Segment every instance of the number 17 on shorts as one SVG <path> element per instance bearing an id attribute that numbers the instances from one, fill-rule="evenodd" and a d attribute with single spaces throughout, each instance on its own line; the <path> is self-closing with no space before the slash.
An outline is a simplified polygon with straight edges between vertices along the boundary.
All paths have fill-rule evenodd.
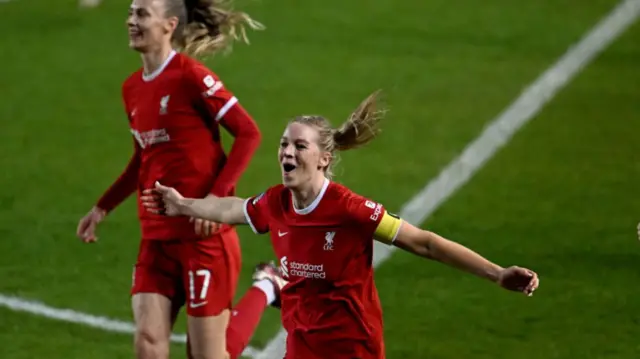
<path id="1" fill-rule="evenodd" d="M 207 296 L 209 288 L 211 281 L 211 272 L 206 269 L 200 269 L 195 271 L 190 270 L 188 271 L 189 283 L 189 302 L 188 304 L 190 309 L 198 308 L 207 305 Z"/>
<path id="2" fill-rule="evenodd" d="M 230 309 L 232 304 L 234 294 L 235 285 L 228 274 L 228 268 L 215 268 L 207 269 L 201 268 L 187 270 L 186 286 L 185 291 L 187 295 L 186 311 L 188 315 L 197 317 L 212 316 L 220 314 L 225 309 Z"/>

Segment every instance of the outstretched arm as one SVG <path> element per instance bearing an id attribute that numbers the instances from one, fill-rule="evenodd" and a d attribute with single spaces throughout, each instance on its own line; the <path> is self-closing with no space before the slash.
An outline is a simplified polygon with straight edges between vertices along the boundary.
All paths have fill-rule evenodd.
<path id="1" fill-rule="evenodd" d="M 393 244 L 399 248 L 420 256 L 430 259 L 435 260 L 495 282 L 499 280 L 500 273 L 503 268 L 489 261 L 475 252 L 459 244 L 444 238 L 435 233 L 417 228 L 409 223 L 403 222 L 400 228 L 397 236 Z"/>
<path id="2" fill-rule="evenodd" d="M 516 266 L 505 268 L 495 264 L 468 248 L 432 232 L 420 229 L 406 222 L 402 222 L 393 243 L 397 247 L 422 257 L 438 261 L 494 282 L 507 289 L 520 292 L 530 296 L 540 283 L 537 274 L 530 270 Z"/>
<path id="3" fill-rule="evenodd" d="M 183 215 L 196 218 L 200 218 L 219 223 L 231 224 L 231 225 L 247 223 L 243 210 L 244 199 L 237 197 L 219 197 L 210 196 L 200 199 L 186 198 L 179 202 L 180 211 Z"/>
<path id="4" fill-rule="evenodd" d="M 210 196 L 201 199 L 185 198 L 173 188 L 161 185 L 160 183 L 156 182 L 155 188 L 145 190 L 141 199 L 144 206 L 152 213 L 161 214 L 171 216 L 188 216 L 196 218 L 201 218 L 219 223 L 232 224 L 246 224 L 247 222 L 244 212 L 244 200 L 237 197 L 220 197 Z"/>

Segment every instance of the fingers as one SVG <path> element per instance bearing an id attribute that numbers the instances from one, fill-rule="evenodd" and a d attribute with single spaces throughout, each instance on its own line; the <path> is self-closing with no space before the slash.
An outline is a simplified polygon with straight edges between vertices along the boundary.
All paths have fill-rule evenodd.
<path id="1" fill-rule="evenodd" d="M 154 188 L 150 188 L 143 190 L 143 194 L 146 195 L 151 195 L 155 194 L 158 195 L 162 195 L 168 193 L 171 189 L 171 188 L 160 184 L 157 180 L 154 185 Z"/>
<path id="2" fill-rule="evenodd" d="M 140 197 L 140 199 L 144 207 L 151 208 L 158 208 L 163 206 L 163 201 L 162 197 L 155 195 L 144 195 Z"/>
<path id="3" fill-rule="evenodd" d="M 530 284 L 525 291 L 525 294 L 529 295 L 527 296 L 532 296 L 534 291 L 538 288 L 539 284 L 539 280 L 537 277 L 533 279 Z"/>
<path id="4" fill-rule="evenodd" d="M 516 267 L 516 270 L 518 275 L 522 277 L 524 283 L 518 289 L 526 295 L 528 296 L 532 296 L 534 291 L 538 288 L 539 284 L 539 279 L 537 274 L 529 269 Z"/>
<path id="5" fill-rule="evenodd" d="M 218 228 L 219 225 L 217 223 L 206 220 L 200 219 L 193 219 L 192 217 L 192 221 L 194 222 L 196 234 L 202 236 L 207 237 L 217 232 Z"/>
<path id="6" fill-rule="evenodd" d="M 163 194 L 169 192 L 167 191 L 171 190 L 171 187 L 165 186 L 159 183 L 161 182 L 157 181 L 155 183 L 155 190 Z"/>
<path id="7" fill-rule="evenodd" d="M 98 238 L 94 236 L 89 236 L 91 237 L 83 238 L 83 243 L 93 243 L 97 242 Z"/>
<path id="8" fill-rule="evenodd" d="M 195 233 L 200 236 L 207 237 L 212 235 L 218 231 L 219 225 L 218 223 L 213 222 L 206 220 L 190 217 L 190 221 L 194 223 Z"/>
<path id="9" fill-rule="evenodd" d="M 91 221 L 89 221 L 84 227 L 82 231 L 80 232 L 79 236 L 81 240 L 85 243 L 91 243 L 96 242 L 98 238 L 95 236 L 96 224 L 95 222 Z"/>
<path id="10" fill-rule="evenodd" d="M 153 188 L 143 190 L 142 195 L 140 198 L 142 204 L 148 212 L 161 215 L 176 215 L 175 207 L 174 205 L 176 200 L 180 199 L 180 194 L 176 192 L 173 188 L 165 186 L 156 181 Z"/>
<path id="11" fill-rule="evenodd" d="M 216 233 L 220 230 L 221 226 L 221 224 L 215 222 L 211 222 L 211 226 L 210 226 L 212 235 L 213 234 Z"/>
<path id="12" fill-rule="evenodd" d="M 88 226 L 89 222 L 87 219 L 88 218 L 85 218 L 81 219 L 77 226 L 76 235 L 78 238 L 82 238 L 83 236 L 83 234 Z"/>
<path id="13" fill-rule="evenodd" d="M 202 236 L 203 236 L 203 230 L 202 228 L 203 220 L 198 218 L 194 220 L 195 231 L 197 235 Z"/>
<path id="14" fill-rule="evenodd" d="M 532 296 L 534 291 L 539 287 L 539 279 L 538 274 L 528 269 L 514 266 L 505 270 L 503 278 L 501 281 L 501 285 L 505 288 L 509 290 L 520 292 L 528 296 Z"/>
<path id="15" fill-rule="evenodd" d="M 165 208 L 165 204 L 162 195 L 158 194 L 155 189 L 148 189 L 143 191 L 143 194 L 140 198 L 142 204 L 148 212 L 156 214 L 164 214 L 166 209 Z"/>

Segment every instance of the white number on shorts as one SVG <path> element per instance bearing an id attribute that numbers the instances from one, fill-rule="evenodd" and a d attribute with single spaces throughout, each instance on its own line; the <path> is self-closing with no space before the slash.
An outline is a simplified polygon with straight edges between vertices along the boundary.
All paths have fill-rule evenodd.
<path id="1" fill-rule="evenodd" d="M 209 287 L 211 274 L 209 270 L 201 269 L 196 271 L 194 276 L 194 272 L 190 270 L 188 273 L 189 277 L 189 281 L 190 297 L 191 301 L 196 299 L 195 290 L 195 276 L 203 277 L 203 282 L 200 294 L 200 300 L 206 299 L 207 292 Z"/>

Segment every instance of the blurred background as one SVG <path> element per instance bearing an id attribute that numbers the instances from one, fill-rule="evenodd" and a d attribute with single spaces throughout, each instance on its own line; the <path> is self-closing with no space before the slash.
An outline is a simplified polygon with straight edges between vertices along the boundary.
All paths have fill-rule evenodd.
<path id="1" fill-rule="evenodd" d="M 640 204 L 637 193 L 640 173 L 640 28 L 637 22 L 615 39 L 544 106 L 456 192 L 441 203 L 422 225 L 464 244 L 505 266 L 516 264 L 537 270 L 542 285 L 532 298 L 511 294 L 484 281 L 398 251 L 378 266 L 376 280 L 383 305 L 388 358 L 568 359 L 640 357 L 640 265 L 636 227 L 640 218 Z M 324 114 L 338 125 L 372 90 L 384 89 L 389 110 L 381 137 L 365 149 L 344 154 L 335 179 L 397 211 L 437 176 L 535 80 L 619 4 L 617 0 L 401 0 L 260 0 L 237 2 L 237 6 L 265 24 L 267 31 L 250 33 L 251 46 L 236 45 L 232 53 L 206 61 L 256 119 L 263 132 L 263 144 L 237 189 L 240 196 L 254 195 L 280 180 L 276 159 L 277 142 L 286 120 L 298 114 Z M 76 224 L 123 168 L 130 157 L 131 139 L 119 92 L 122 81 L 140 66 L 139 56 L 128 49 L 125 22 L 129 0 L 106 0 L 96 8 L 79 8 L 77 0 L 0 0 L 1 65 L 0 76 L 0 359 L 133 358 L 129 291 L 140 235 L 132 197 L 100 226 L 98 244 L 82 245 L 75 237 Z M 252 267 L 259 261 L 275 259 L 268 240 L 242 228 L 244 273 L 238 295 L 249 286 Z M 269 309 L 250 346 L 260 352 L 280 329 L 278 311 Z M 185 346 L 177 335 L 171 358 L 185 358 Z M 175 330 L 184 333 L 184 317 Z M 433 205 L 431 197 L 419 206 Z"/>

